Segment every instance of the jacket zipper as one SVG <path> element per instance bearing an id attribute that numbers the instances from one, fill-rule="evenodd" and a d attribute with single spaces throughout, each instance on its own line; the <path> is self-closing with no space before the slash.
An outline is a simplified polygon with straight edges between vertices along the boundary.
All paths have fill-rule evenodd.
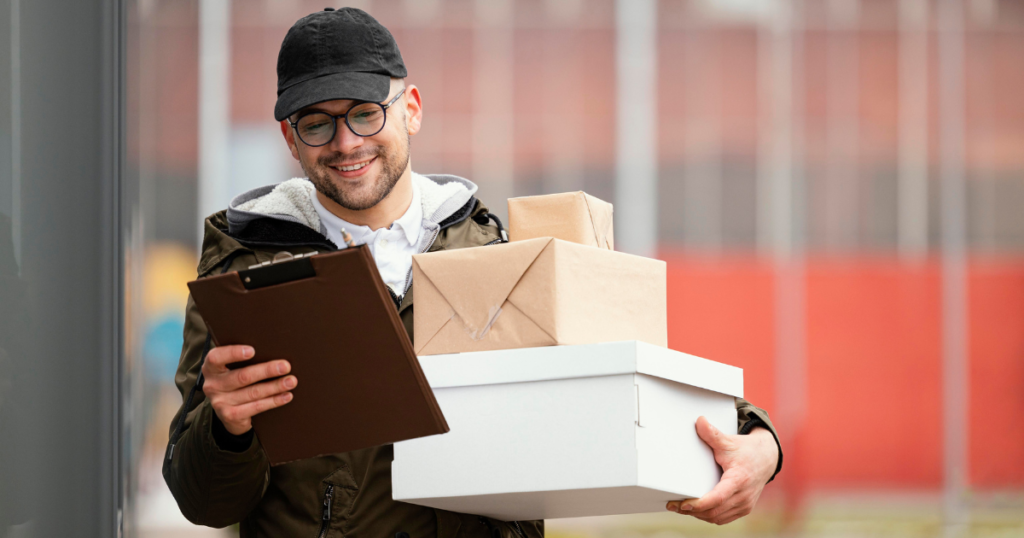
<path id="1" fill-rule="evenodd" d="M 440 232 L 440 228 L 434 231 L 432 236 L 430 240 L 426 243 L 426 247 L 420 250 L 420 254 L 426 252 L 433 244 Z M 411 265 L 407 272 L 407 275 L 405 281 L 406 283 L 405 290 L 406 295 L 411 284 L 411 277 L 412 269 Z M 401 300 L 404 299 L 404 294 L 403 297 L 397 299 L 399 306 L 399 310 L 401 307 Z"/>
<path id="2" fill-rule="evenodd" d="M 316 538 L 323 538 L 327 535 L 331 518 L 331 512 L 332 498 L 334 486 L 329 484 L 326 489 L 323 504 L 322 524 Z"/>
<path id="3" fill-rule="evenodd" d="M 526 538 L 526 534 L 525 533 L 520 526 L 519 522 L 517 521 L 512 521 L 513 525 L 515 529 L 521 538 Z"/>
<path id="4" fill-rule="evenodd" d="M 385 285 L 385 287 L 388 291 L 393 301 L 396 305 L 396 309 L 400 309 L 401 307 L 402 298 L 398 297 L 389 285 Z"/>

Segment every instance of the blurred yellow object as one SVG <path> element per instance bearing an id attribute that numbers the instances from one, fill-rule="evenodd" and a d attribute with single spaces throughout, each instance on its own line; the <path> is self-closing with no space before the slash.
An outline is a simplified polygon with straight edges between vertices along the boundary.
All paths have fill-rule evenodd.
<path id="1" fill-rule="evenodd" d="M 183 313 L 187 302 L 188 290 L 186 283 L 196 277 L 197 257 L 192 250 L 176 243 L 156 243 L 146 250 L 143 272 L 143 285 L 142 306 L 144 318 L 151 319 L 162 313 L 170 311 Z"/>

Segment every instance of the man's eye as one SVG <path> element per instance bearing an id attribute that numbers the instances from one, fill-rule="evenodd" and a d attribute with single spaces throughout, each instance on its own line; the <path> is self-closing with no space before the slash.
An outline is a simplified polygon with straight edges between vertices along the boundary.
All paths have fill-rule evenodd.
<path id="1" fill-rule="evenodd" d="M 306 125 L 303 128 L 305 132 L 313 132 L 324 129 L 328 126 L 328 122 L 318 122 Z"/>
<path id="2" fill-rule="evenodd" d="M 366 111 L 364 112 L 360 112 L 356 114 L 354 120 L 360 122 L 368 123 L 376 119 L 379 115 L 379 111 Z"/>

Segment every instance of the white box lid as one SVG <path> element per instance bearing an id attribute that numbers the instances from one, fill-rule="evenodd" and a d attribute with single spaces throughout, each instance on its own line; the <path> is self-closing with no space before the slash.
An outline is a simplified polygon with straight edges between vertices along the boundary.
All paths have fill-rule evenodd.
<path id="1" fill-rule="evenodd" d="M 742 369 L 639 341 L 618 342 L 564 346 L 553 346 L 439 355 L 421 356 L 419 360 L 427 380 L 434 389 L 455 387 L 579 378 L 639 373 L 657 377 L 736 397 L 743 397 L 743 380 Z"/>

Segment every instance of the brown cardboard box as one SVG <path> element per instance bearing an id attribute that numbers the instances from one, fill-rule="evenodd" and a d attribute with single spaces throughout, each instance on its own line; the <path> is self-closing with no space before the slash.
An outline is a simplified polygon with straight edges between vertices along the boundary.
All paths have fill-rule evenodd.
<path id="1" fill-rule="evenodd" d="M 667 347 L 666 268 L 665 262 L 545 237 L 505 244 L 413 255 L 414 309 L 414 348 L 417 355 L 423 355 L 558 345 L 584 344 L 638 339 L 662 347 Z"/>
<path id="2" fill-rule="evenodd" d="M 515 198 L 508 199 L 509 227 L 509 241 L 520 241 L 540 237 L 552 237 L 581 244 L 614 250 L 612 204 L 579 191 L 574 192 Z"/>

